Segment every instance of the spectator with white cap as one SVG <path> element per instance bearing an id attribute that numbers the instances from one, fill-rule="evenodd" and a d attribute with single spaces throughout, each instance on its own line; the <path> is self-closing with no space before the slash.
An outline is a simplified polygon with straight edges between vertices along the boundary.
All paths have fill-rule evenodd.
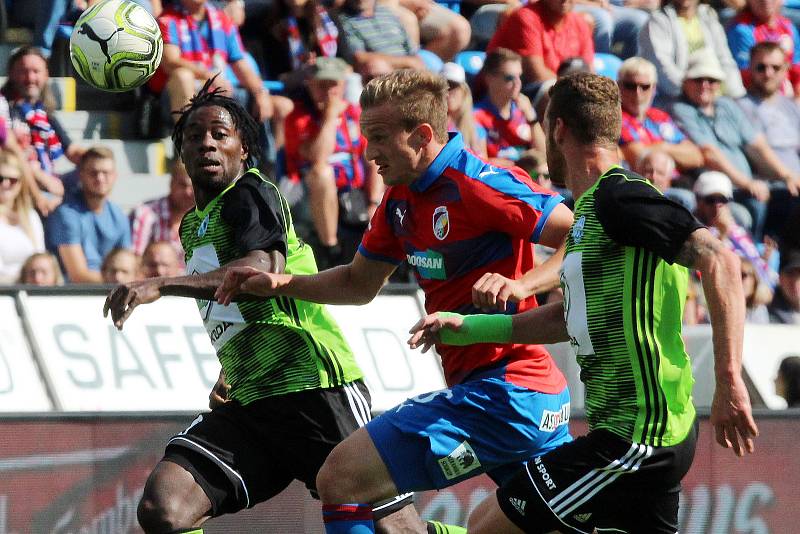
<path id="1" fill-rule="evenodd" d="M 753 218 L 752 233 L 756 239 L 761 240 L 766 211 L 766 203 L 770 196 L 770 190 L 767 181 L 755 178 L 747 156 L 760 163 L 766 178 L 783 180 L 791 193 L 795 195 L 800 187 L 800 174 L 795 173 L 785 166 L 768 144 L 764 135 L 757 132 L 740 107 L 732 99 L 719 95 L 720 84 L 726 77 L 712 51 L 705 49 L 691 55 L 684 82 L 682 99 L 672 106 L 671 115 L 679 126 L 702 151 L 705 168 L 725 173 L 736 186 L 735 196 L 738 201 L 746 205 Z"/>
<path id="2" fill-rule="evenodd" d="M 705 171 L 699 175 L 694 186 L 694 191 L 697 198 L 697 206 L 695 214 L 699 220 L 708 226 L 710 231 L 739 256 L 748 260 L 755 266 L 759 279 L 773 288 L 777 280 L 777 274 L 772 270 L 761 256 L 750 233 L 737 222 L 729 204 L 733 197 L 733 187 L 729 178 L 723 173 L 716 171 Z"/>
<path id="3" fill-rule="evenodd" d="M 473 119 L 473 99 L 471 90 L 467 82 L 464 68 L 455 63 L 449 62 L 444 64 L 441 73 L 448 84 L 447 104 L 448 108 L 448 131 L 461 133 L 463 137 L 465 146 L 481 157 L 487 158 L 486 137 L 486 131 L 476 125 Z"/>

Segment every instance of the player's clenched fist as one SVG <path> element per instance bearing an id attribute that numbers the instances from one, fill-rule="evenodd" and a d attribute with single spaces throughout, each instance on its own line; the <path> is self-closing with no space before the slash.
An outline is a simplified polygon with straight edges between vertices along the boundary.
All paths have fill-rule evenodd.
<path id="1" fill-rule="evenodd" d="M 486 273 L 473 285 L 472 292 L 473 304 L 478 308 L 484 310 L 498 310 L 505 311 L 509 302 L 517 302 L 529 296 L 525 291 L 524 287 L 519 281 L 508 278 L 496 273 Z"/>
<path id="2" fill-rule="evenodd" d="M 226 272 L 222 284 L 217 288 L 214 297 L 220 305 L 228 305 L 240 293 L 266 297 L 273 296 L 275 290 L 282 286 L 291 279 L 291 275 L 267 273 L 251 267 L 230 267 Z"/>

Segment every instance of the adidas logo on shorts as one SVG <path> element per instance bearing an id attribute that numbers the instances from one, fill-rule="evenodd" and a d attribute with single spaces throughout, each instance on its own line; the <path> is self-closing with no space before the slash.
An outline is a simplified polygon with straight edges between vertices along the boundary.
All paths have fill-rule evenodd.
<path id="1" fill-rule="evenodd" d="M 524 509 L 525 509 L 527 503 L 523 500 L 516 498 L 512 497 L 508 500 L 514 508 L 523 516 L 525 515 Z"/>
<path id="2" fill-rule="evenodd" d="M 574 519 L 579 522 L 584 523 L 589 520 L 592 514 L 590 513 L 584 513 L 582 514 L 577 514 L 573 515 Z"/>

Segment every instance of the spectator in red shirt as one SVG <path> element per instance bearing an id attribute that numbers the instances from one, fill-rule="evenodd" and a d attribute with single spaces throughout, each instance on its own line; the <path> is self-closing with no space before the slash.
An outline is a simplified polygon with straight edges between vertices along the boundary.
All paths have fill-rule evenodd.
<path id="1" fill-rule="evenodd" d="M 655 66 L 649 61 L 640 57 L 634 57 L 623 62 L 618 73 L 618 83 L 620 90 L 622 113 L 622 130 L 619 144 L 625 160 L 632 166 L 636 165 L 645 151 L 655 149 L 663 151 L 673 159 L 680 171 L 690 171 L 702 166 L 703 158 L 699 148 L 683 134 L 668 113 L 652 106 L 656 88 L 657 75 Z"/>
<path id="2" fill-rule="evenodd" d="M 295 102 L 295 108 L 286 121 L 286 164 L 287 178 L 294 183 L 302 182 L 307 193 L 311 218 L 318 243 L 318 262 L 322 268 L 352 259 L 368 219 L 380 200 L 383 190 L 376 166 L 364 158 L 366 143 L 359 128 L 360 108 L 344 99 L 344 81 L 349 72 L 349 66 L 340 58 L 317 58 L 306 84 L 306 99 Z"/>
<path id="3" fill-rule="evenodd" d="M 522 58 L 513 51 L 503 48 L 497 48 L 487 55 L 480 77 L 486 88 L 485 96 L 475 105 L 473 113 L 476 125 L 485 132 L 487 154 L 491 163 L 502 166 L 512 166 L 524 155 L 532 155 L 537 161 L 544 162 L 545 137 L 535 112 L 528 98 L 521 93 Z"/>
<path id="4" fill-rule="evenodd" d="M 487 48 L 487 52 L 491 52 L 500 47 L 507 48 L 522 56 L 523 80 L 528 83 L 555 80 L 559 65 L 567 58 L 579 56 L 589 65 L 593 63 L 594 47 L 591 29 L 581 15 L 573 12 L 574 0 L 539 0 L 521 7 L 508 16 L 498 27 Z"/>

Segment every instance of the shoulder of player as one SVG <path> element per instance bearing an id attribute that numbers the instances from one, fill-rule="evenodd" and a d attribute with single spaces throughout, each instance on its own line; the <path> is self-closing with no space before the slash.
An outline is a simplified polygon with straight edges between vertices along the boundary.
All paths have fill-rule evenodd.
<path id="1" fill-rule="evenodd" d="M 249 201 L 254 198 L 259 197 L 272 202 L 280 202 L 280 194 L 278 188 L 270 181 L 266 178 L 256 169 L 249 169 L 225 195 L 226 205 Z"/>
<path id="2" fill-rule="evenodd" d="M 661 192 L 646 179 L 634 172 L 620 168 L 611 170 L 600 179 L 593 193 L 596 209 L 601 210 L 606 209 L 619 210 L 626 202 L 650 197 L 663 196 Z"/>

